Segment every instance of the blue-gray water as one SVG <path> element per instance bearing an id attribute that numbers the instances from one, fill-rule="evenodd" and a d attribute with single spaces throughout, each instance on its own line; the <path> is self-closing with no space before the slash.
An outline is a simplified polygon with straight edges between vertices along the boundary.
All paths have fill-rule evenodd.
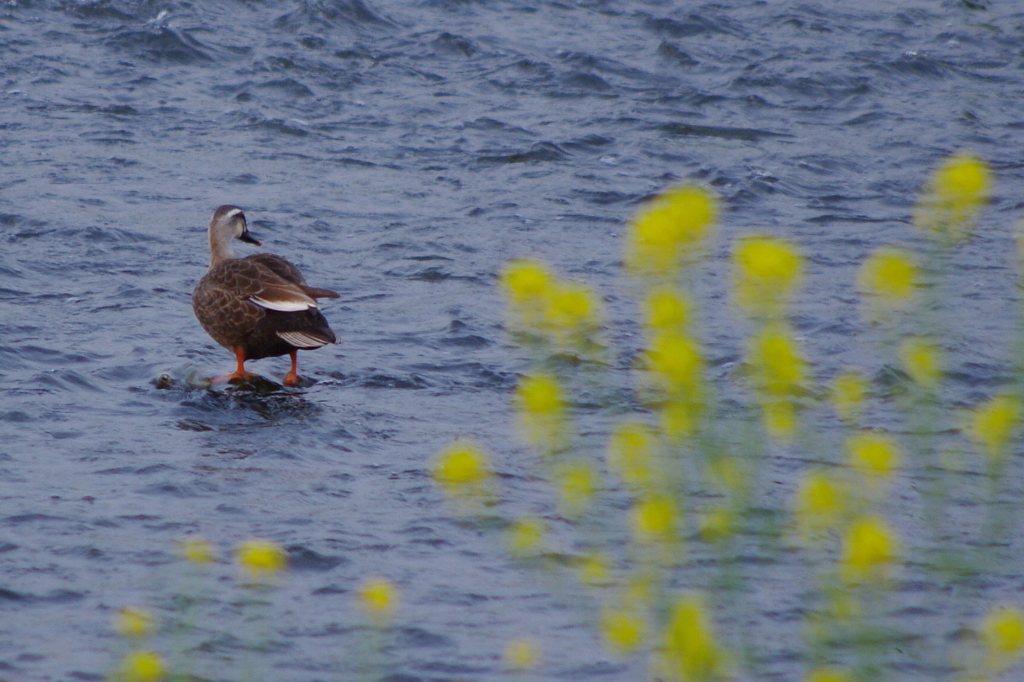
<path id="1" fill-rule="evenodd" d="M 495 276 L 509 257 L 542 255 L 564 275 L 593 282 L 607 299 L 618 351 L 616 382 L 629 385 L 629 356 L 641 345 L 619 267 L 623 224 L 642 199 L 675 182 L 694 179 L 716 189 L 723 202 L 722 226 L 698 286 L 709 298 L 702 335 L 721 379 L 740 353 L 744 331 L 727 309 L 727 252 L 731 237 L 757 229 L 798 240 L 810 258 L 807 292 L 797 304 L 797 326 L 821 378 L 851 363 L 878 370 L 864 343 L 854 284 L 857 265 L 879 243 L 913 243 L 912 204 L 929 171 L 952 151 L 971 148 L 991 164 L 998 182 L 976 238 L 953 259 L 951 400 L 974 404 L 1005 380 L 1015 302 L 1013 224 L 1020 214 L 1024 125 L 1024 11 L 1018 2 L 822 2 L 348 1 L 75 2 L 9 0 L 0 8 L 0 680 L 97 680 L 111 668 L 117 643 L 108 626 L 115 609 L 137 602 L 162 611 L 184 575 L 173 545 L 184 534 L 202 534 L 226 553 L 241 539 L 263 535 L 289 548 L 294 562 L 273 607 L 273 649 L 261 664 L 271 680 L 350 680 L 350 653 L 362 637 L 352 595 L 362 578 L 380 574 L 396 581 L 404 597 L 388 661 L 395 680 L 508 679 L 500 654 L 510 636 L 537 637 L 546 652 L 537 679 L 636 680 L 645 664 L 606 655 L 580 607 L 552 594 L 552 583 L 509 562 L 496 535 L 454 520 L 428 475 L 430 457 L 453 436 L 474 434 L 492 450 L 504 491 L 499 514 L 544 514 L 570 539 L 511 424 L 508 401 L 525 356 L 507 344 Z M 205 227 L 213 208 L 226 202 L 242 206 L 264 247 L 299 264 L 310 283 L 342 293 L 322 307 L 344 344 L 301 355 L 300 372 L 317 382 L 303 391 L 263 396 L 188 388 L 188 377 L 224 374 L 234 361 L 194 320 L 188 297 L 208 262 Z M 937 584 L 911 571 L 893 619 L 918 635 L 886 660 L 900 680 L 936 680 L 936 653 L 988 602 L 1020 593 L 1021 575 L 989 575 L 964 613 L 943 610 Z M 786 555 L 747 600 L 754 636 L 771 679 L 796 680 L 802 670 L 800 558 Z M 243 638 L 230 563 L 223 559 L 202 617 L 196 672 L 217 680 L 240 676 Z M 779 506 L 804 462 L 779 461 L 770 478 Z M 288 359 L 252 362 L 250 369 L 280 381 Z M 607 419 L 595 413 L 580 426 L 597 447 Z M 914 508 L 913 482 L 903 482 L 892 508 Z M 911 537 L 920 518 L 895 515 Z"/>

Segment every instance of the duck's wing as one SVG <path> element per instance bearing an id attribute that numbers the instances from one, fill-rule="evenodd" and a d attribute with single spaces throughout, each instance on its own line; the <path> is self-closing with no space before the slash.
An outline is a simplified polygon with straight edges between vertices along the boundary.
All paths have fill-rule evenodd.
<path id="1" fill-rule="evenodd" d="M 307 295 L 312 298 L 340 298 L 339 294 L 331 290 L 308 286 L 303 276 L 298 268 L 282 257 L 267 253 L 257 253 L 242 259 L 252 261 L 270 270 L 279 277 L 298 286 Z"/>
<path id="2" fill-rule="evenodd" d="M 295 312 L 308 310 L 317 306 L 316 300 L 305 292 L 300 285 L 282 278 L 275 272 L 258 261 L 246 258 L 226 260 L 210 270 L 204 278 L 203 287 L 211 294 L 222 300 L 247 301 L 265 309 L 283 312 Z"/>
<path id="3" fill-rule="evenodd" d="M 256 253 L 241 259 L 256 263 L 269 269 L 279 277 L 285 280 L 304 287 L 307 283 L 298 268 L 282 257 L 268 253 Z"/>

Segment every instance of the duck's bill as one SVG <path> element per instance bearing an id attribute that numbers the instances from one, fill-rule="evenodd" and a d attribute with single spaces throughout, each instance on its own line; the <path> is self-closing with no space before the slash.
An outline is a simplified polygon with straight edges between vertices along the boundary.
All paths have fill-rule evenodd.
<path id="1" fill-rule="evenodd" d="M 262 242 L 256 239 L 247 231 L 238 238 L 242 241 L 259 246 Z"/>

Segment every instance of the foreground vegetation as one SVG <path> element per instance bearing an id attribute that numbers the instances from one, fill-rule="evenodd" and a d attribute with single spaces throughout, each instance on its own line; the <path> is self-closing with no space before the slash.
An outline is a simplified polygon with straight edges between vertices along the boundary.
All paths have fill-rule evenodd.
<path id="1" fill-rule="evenodd" d="M 928 244 L 920 254 L 886 246 L 865 257 L 857 279 L 865 316 L 883 372 L 873 377 L 853 367 L 825 381 L 808 361 L 791 323 L 791 306 L 804 280 L 805 260 L 797 244 L 769 235 L 741 236 L 731 246 L 731 306 L 749 330 L 742 362 L 713 382 L 702 336 L 702 304 L 693 294 L 718 217 L 715 196 L 697 185 L 673 188 L 643 207 L 630 222 L 624 250 L 628 291 L 637 299 L 646 344 L 632 359 L 633 388 L 624 397 L 610 374 L 617 358 L 607 339 L 600 296 L 583 284 L 561 280 L 542 261 L 511 261 L 501 275 L 512 339 L 531 359 L 532 369 L 520 382 L 514 400 L 521 438 L 536 454 L 536 472 L 549 482 L 560 513 L 511 519 L 506 541 L 512 555 L 546 572 L 567 575 L 596 604 L 591 617 L 609 652 L 620 657 L 646 656 L 651 679 L 694 682 L 764 678 L 768 657 L 754 628 L 766 626 L 753 597 L 768 582 L 793 591 L 804 625 L 797 655 L 806 663 L 806 682 L 838 682 L 885 679 L 903 643 L 921 636 L 932 647 L 914 651 L 915 663 L 946 679 L 989 680 L 1008 672 L 1024 648 L 1024 612 L 1014 605 L 995 605 L 976 623 L 953 623 L 975 634 L 951 648 L 939 642 L 944 633 L 906 633 L 886 615 L 911 567 L 937 580 L 954 599 L 978 599 L 968 587 L 979 575 L 1015 568 L 1011 545 L 1020 504 L 1009 492 L 1010 447 L 1020 419 L 1021 382 L 965 412 L 943 399 L 947 365 L 942 341 L 957 311 L 947 309 L 949 260 L 970 235 L 989 197 L 991 178 L 985 163 L 968 154 L 948 159 L 925 186 L 913 220 Z M 434 474 L 464 515 L 485 514 L 489 496 L 496 495 L 488 456 L 480 444 L 457 440 L 437 457 Z M 603 448 L 577 431 L 579 413 L 615 418 Z M 784 462 L 796 481 L 788 500 L 779 501 L 778 464 Z M 891 492 L 901 476 L 917 493 L 892 504 Z M 922 517 L 927 527 L 910 539 L 900 535 Z M 978 511 L 965 524 L 964 508 Z"/>
<path id="2" fill-rule="evenodd" d="M 586 284 L 561 279 L 543 261 L 521 260 L 507 264 L 499 282 L 507 302 L 509 338 L 532 365 L 515 390 L 512 406 L 522 441 L 534 455 L 522 464 L 551 488 L 551 504 L 534 514 L 501 520 L 495 513 L 503 494 L 487 451 L 474 440 L 457 439 L 432 459 L 433 476 L 457 515 L 500 537 L 510 556 L 592 624 L 610 655 L 631 661 L 652 680 L 683 682 L 767 679 L 771 662 L 759 592 L 794 604 L 801 641 L 785 645 L 805 668 L 803 682 L 899 680 L 894 662 L 910 660 L 937 679 L 971 681 L 1010 679 L 1024 651 L 1024 611 L 1014 604 L 982 605 L 977 579 L 1002 572 L 1016 575 L 1019 498 L 1012 489 L 1013 443 L 1020 419 L 1024 387 L 1018 363 L 1005 391 L 967 409 L 950 404 L 945 341 L 957 311 L 948 309 L 950 258 L 971 235 L 990 194 L 991 173 L 980 159 L 960 154 L 945 161 L 924 187 L 913 219 L 926 245 L 919 253 L 885 246 L 864 258 L 857 281 L 868 332 L 863 350 L 883 371 L 852 367 L 827 378 L 811 364 L 790 321 L 807 265 L 798 245 L 770 235 L 745 235 L 731 244 L 730 304 L 748 333 L 741 362 L 711 368 L 702 325 L 707 306 L 695 294 L 719 215 L 714 195 L 700 186 L 677 186 L 643 206 L 630 222 L 624 248 L 625 290 L 636 300 L 644 342 L 637 351 L 613 349 L 601 298 Z M 190 664 L 195 652 L 194 611 L 202 605 L 203 570 L 217 552 L 195 536 L 182 543 L 179 553 L 191 572 L 188 585 L 176 595 L 173 621 L 163 627 L 171 642 L 161 655 L 150 645 L 158 624 L 150 611 L 126 607 L 114 620 L 123 645 L 111 678 L 120 682 L 193 679 Z M 241 679 L 267 679 L 260 662 L 268 626 L 265 610 L 287 561 L 275 544 L 255 539 L 238 547 L 240 609 L 247 624 Z M 399 593 L 389 581 L 371 578 L 357 593 L 367 624 L 350 676 L 379 680 Z M 945 632 L 913 632 L 891 611 L 916 606 L 910 577 L 928 576 L 944 602 L 924 604 L 961 635 L 949 646 Z M 505 666 L 528 677 L 546 655 L 538 641 L 525 636 L 507 643 Z M 633 382 L 626 388 L 617 383 L 624 356 Z M 978 614 L 959 623 L 959 613 Z"/>

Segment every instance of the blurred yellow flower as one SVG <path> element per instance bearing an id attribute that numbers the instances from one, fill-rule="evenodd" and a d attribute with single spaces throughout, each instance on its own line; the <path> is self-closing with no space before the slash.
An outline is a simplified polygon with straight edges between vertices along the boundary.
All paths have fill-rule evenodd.
<path id="1" fill-rule="evenodd" d="M 504 662 L 511 668 L 515 670 L 530 670 L 536 667 L 540 659 L 540 648 L 533 639 L 517 638 L 508 642 L 504 652 Z"/>
<path id="2" fill-rule="evenodd" d="M 697 431 L 702 411 L 702 403 L 683 399 L 669 399 L 661 405 L 659 413 L 659 423 L 666 436 L 672 440 L 677 442 L 685 438 L 692 437 Z"/>
<path id="3" fill-rule="evenodd" d="M 822 471 L 810 471 L 802 478 L 794 497 L 793 507 L 798 531 L 805 540 L 815 540 L 826 532 L 838 529 L 844 520 L 849 505 L 847 489 L 842 484 L 834 480 Z"/>
<path id="4" fill-rule="evenodd" d="M 765 430 L 771 438 L 784 443 L 791 442 L 796 434 L 799 423 L 795 404 L 791 398 L 776 398 L 772 397 L 762 401 L 762 417 Z"/>
<path id="5" fill-rule="evenodd" d="M 271 541 L 262 539 L 251 539 L 240 543 L 235 553 L 237 563 L 250 578 L 256 580 L 272 577 L 287 567 L 287 555 L 281 547 Z"/>
<path id="6" fill-rule="evenodd" d="M 579 563 L 578 572 L 579 579 L 582 584 L 589 587 L 595 587 L 608 585 L 611 581 L 611 572 L 609 566 L 609 560 L 605 555 L 595 552 L 584 556 Z"/>
<path id="7" fill-rule="evenodd" d="M 562 510 L 570 517 L 576 517 L 585 512 L 592 502 L 596 489 L 599 484 L 599 474 L 590 462 L 583 460 L 576 460 L 562 463 L 558 466 L 556 473 Z"/>
<path id="8" fill-rule="evenodd" d="M 738 240 L 733 250 L 734 292 L 735 301 L 740 307 L 757 316 L 771 316 L 779 313 L 801 282 L 803 271 L 803 261 L 795 246 L 784 240 L 763 236 L 750 236 Z"/>
<path id="9" fill-rule="evenodd" d="M 861 413 L 865 399 L 869 390 L 868 382 L 858 370 L 849 370 L 838 375 L 832 383 L 830 393 L 830 399 L 833 406 L 840 418 L 845 421 L 854 421 Z"/>
<path id="10" fill-rule="evenodd" d="M 683 682 L 708 682 L 725 677 L 727 673 L 727 658 L 725 652 L 717 642 L 703 598 L 695 595 L 687 595 L 680 598 L 673 607 L 665 633 L 664 657 L 669 678 Z"/>
<path id="11" fill-rule="evenodd" d="M 546 532 L 546 526 L 543 520 L 535 517 L 523 517 L 512 524 L 507 532 L 507 543 L 510 554 L 515 558 L 520 559 L 533 557 L 539 555 L 543 549 Z"/>
<path id="12" fill-rule="evenodd" d="M 700 535 L 707 542 L 719 542 L 729 539 L 735 532 L 736 519 L 734 512 L 728 508 L 719 508 L 702 515 L 700 522 Z"/>
<path id="13" fill-rule="evenodd" d="M 1021 419 L 1020 400 L 1014 396 L 1005 395 L 996 397 L 980 405 L 973 411 L 967 431 L 969 436 L 983 449 L 984 453 L 993 464 L 1000 464 L 1005 457 L 1007 445 L 1013 437 Z"/>
<path id="14" fill-rule="evenodd" d="M 819 668 L 810 672 L 805 678 L 803 682 L 853 682 L 853 677 L 849 672 L 843 669 L 842 668 Z"/>
<path id="15" fill-rule="evenodd" d="M 641 545 L 668 543 L 673 541 L 676 536 L 677 520 L 677 508 L 672 498 L 660 495 L 652 495 L 635 504 L 632 511 L 632 519 L 633 537 L 636 542 Z"/>
<path id="16" fill-rule="evenodd" d="M 843 577 L 850 583 L 868 583 L 875 584 L 888 578 L 898 555 L 898 543 L 895 533 L 885 521 L 878 517 L 865 517 L 855 521 L 850 527 L 844 540 L 841 569 Z"/>
<path id="17" fill-rule="evenodd" d="M 690 318 L 691 303 L 688 298 L 674 288 L 666 287 L 656 287 L 649 291 L 643 306 L 645 322 L 648 328 L 657 331 L 671 331 L 680 332 L 684 330 Z"/>
<path id="18" fill-rule="evenodd" d="M 179 546 L 179 555 L 188 562 L 199 565 L 210 563 L 216 559 L 216 550 L 208 541 L 201 537 L 197 536 L 189 536 L 181 539 Z"/>
<path id="19" fill-rule="evenodd" d="M 473 441 L 459 438 L 450 444 L 435 458 L 433 469 L 434 480 L 452 497 L 464 497 L 484 494 L 491 474 L 489 460 L 482 447 Z"/>
<path id="20" fill-rule="evenodd" d="M 655 463 L 657 443 L 653 430 L 644 424 L 633 422 L 626 422 L 617 426 L 610 437 L 607 455 L 608 468 L 619 475 L 627 486 L 635 492 L 650 489 L 657 472 Z"/>
<path id="21" fill-rule="evenodd" d="M 136 650 L 129 653 L 125 656 L 115 673 L 114 678 L 118 682 L 158 682 L 166 678 L 167 670 L 162 658 L 156 652 Z"/>
<path id="22" fill-rule="evenodd" d="M 878 249 L 864 261 L 859 272 L 858 283 L 863 292 L 874 297 L 876 303 L 888 308 L 895 308 L 909 301 L 917 293 L 919 275 L 917 266 L 912 256 L 903 250 L 887 247 L 883 247 Z"/>
<path id="23" fill-rule="evenodd" d="M 776 397 L 797 395 L 806 383 L 806 364 L 801 355 L 799 347 L 786 326 L 781 324 L 771 324 L 766 326 L 750 339 L 748 346 L 747 360 L 751 367 L 755 387 L 766 394 Z"/>
<path id="24" fill-rule="evenodd" d="M 849 590 L 833 590 L 829 596 L 827 605 L 828 611 L 832 618 L 839 622 L 850 623 L 863 617 L 863 609 L 861 601 Z"/>
<path id="25" fill-rule="evenodd" d="M 565 408 L 562 390 L 558 381 L 554 376 L 543 374 L 536 374 L 531 376 L 524 376 L 516 390 L 516 398 L 519 409 L 530 414 L 553 416 L 560 416 Z"/>
<path id="26" fill-rule="evenodd" d="M 605 647 L 615 656 L 626 656 L 637 651 L 643 642 L 645 636 L 646 626 L 644 618 L 634 609 L 629 609 L 605 607 L 602 611 L 600 619 L 600 629 Z"/>
<path id="27" fill-rule="evenodd" d="M 862 432 L 849 437 L 846 442 L 846 448 L 850 458 L 851 465 L 873 486 L 889 481 L 895 470 L 902 464 L 902 453 L 896 442 L 891 438 L 882 434 L 871 432 Z"/>
<path id="28" fill-rule="evenodd" d="M 599 325 L 601 310 L 601 300 L 587 285 L 573 282 L 559 282 L 552 289 L 547 297 L 544 309 L 544 322 L 558 334 L 567 335 L 580 335 L 593 331 Z"/>
<path id="29" fill-rule="evenodd" d="M 516 390 L 515 402 L 519 412 L 521 428 L 521 436 L 525 442 L 546 452 L 556 450 L 564 439 L 566 408 L 562 389 L 557 378 L 546 374 L 535 374 L 531 376 L 524 376 Z"/>
<path id="30" fill-rule="evenodd" d="M 623 603 L 632 608 L 643 608 L 648 609 L 654 605 L 656 594 L 660 588 L 660 581 L 655 572 L 648 570 L 640 570 L 629 577 L 625 582 L 621 595 Z"/>
<path id="31" fill-rule="evenodd" d="M 932 342 L 920 337 L 912 337 L 903 341 L 900 348 L 900 355 L 905 369 L 912 379 L 923 388 L 930 391 L 934 391 L 938 388 L 944 369 L 944 357 L 940 348 Z"/>
<path id="32" fill-rule="evenodd" d="M 636 273 L 643 275 L 670 275 L 683 264 L 692 260 L 705 240 L 709 235 L 716 219 L 717 208 L 715 199 L 706 189 L 691 185 L 685 185 L 669 190 L 640 209 L 632 219 L 626 240 L 626 265 Z"/>
<path id="33" fill-rule="evenodd" d="M 708 464 L 708 475 L 715 485 L 724 492 L 734 497 L 742 496 L 746 492 L 750 473 L 748 468 L 740 458 L 727 456 L 716 456 Z"/>
<path id="34" fill-rule="evenodd" d="M 919 228 L 936 233 L 948 241 L 956 241 L 969 236 L 973 223 L 991 194 L 991 174 L 986 164 L 976 156 L 966 153 L 961 153 L 947 159 L 930 179 L 916 210 L 915 223 Z"/>
<path id="35" fill-rule="evenodd" d="M 697 341 L 690 336 L 677 332 L 661 332 L 654 335 L 646 354 L 647 368 L 651 373 L 655 383 L 670 396 L 676 399 L 693 403 L 699 402 L 702 396 L 703 360 Z"/>
<path id="36" fill-rule="evenodd" d="M 380 577 L 367 579 L 361 586 L 358 592 L 358 596 L 361 606 L 371 623 L 377 626 L 382 626 L 391 621 L 399 605 L 400 599 L 397 587 L 389 580 Z"/>
<path id="37" fill-rule="evenodd" d="M 991 673 L 998 674 L 1015 665 L 1024 655 L 1024 611 L 1015 607 L 996 606 L 989 611 L 980 626 L 980 636 L 986 651 L 986 666 Z"/>
<path id="38" fill-rule="evenodd" d="M 125 638 L 136 639 L 148 636 L 156 630 L 156 619 L 150 611 L 137 607 L 127 607 L 119 610 L 115 615 L 113 621 L 113 626 L 116 632 Z"/>
<path id="39" fill-rule="evenodd" d="M 502 272 L 500 282 L 511 303 L 518 306 L 535 306 L 538 302 L 547 298 L 557 280 L 548 267 L 541 263 L 529 260 L 514 260 L 507 263 Z"/>

